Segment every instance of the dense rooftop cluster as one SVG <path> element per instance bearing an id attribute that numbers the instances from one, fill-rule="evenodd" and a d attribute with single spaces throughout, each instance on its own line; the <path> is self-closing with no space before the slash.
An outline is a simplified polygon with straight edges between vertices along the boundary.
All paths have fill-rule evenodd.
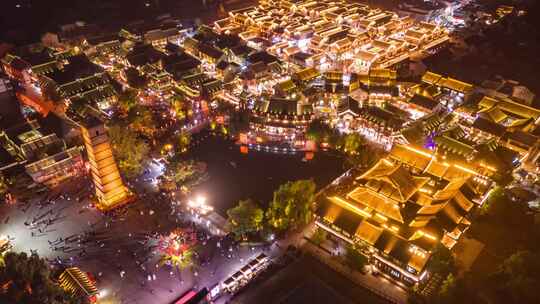
<path id="1" fill-rule="evenodd" d="M 371 68 L 387 68 L 403 62 L 411 56 L 431 52 L 448 40 L 448 34 L 445 29 L 430 23 L 414 21 L 411 17 L 399 17 L 396 13 L 379 9 L 374 9 L 362 4 L 339 1 L 261 1 L 259 6 L 231 12 L 229 17 L 215 22 L 214 26 L 219 33 L 237 34 L 251 47 L 261 50 L 265 50 L 283 59 L 307 66 L 313 66 L 323 71 L 330 70 L 341 70 L 365 74 Z"/>

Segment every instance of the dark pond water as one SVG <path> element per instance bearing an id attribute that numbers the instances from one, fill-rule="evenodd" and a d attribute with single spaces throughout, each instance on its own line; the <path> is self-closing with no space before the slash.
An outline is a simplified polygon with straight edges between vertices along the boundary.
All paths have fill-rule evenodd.
<path id="1" fill-rule="evenodd" d="M 192 150 L 191 154 L 194 159 L 207 162 L 210 179 L 195 188 L 194 194 L 205 196 L 207 200 L 220 214 L 225 215 L 225 211 L 235 205 L 241 199 L 251 198 L 259 202 L 262 206 L 266 206 L 272 198 L 273 191 L 285 182 L 301 179 L 313 179 L 319 188 L 323 187 L 344 172 L 342 158 L 325 153 L 316 153 L 314 159 L 306 162 L 302 161 L 303 153 L 292 155 L 253 151 L 246 154 L 240 153 L 240 148 L 232 142 L 217 136 L 199 134 L 192 141 L 198 142 Z"/>

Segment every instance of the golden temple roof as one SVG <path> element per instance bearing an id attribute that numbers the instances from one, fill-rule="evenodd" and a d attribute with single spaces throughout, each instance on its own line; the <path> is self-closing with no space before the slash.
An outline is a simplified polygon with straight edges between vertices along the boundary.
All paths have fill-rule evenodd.
<path id="1" fill-rule="evenodd" d="M 412 176 L 409 171 L 399 164 L 394 164 L 386 159 L 381 159 L 370 169 L 357 179 L 365 179 L 369 180 L 366 186 L 371 189 L 383 195 L 399 202 L 405 202 L 430 179 L 426 178 Z"/>
<path id="2" fill-rule="evenodd" d="M 383 229 L 374 225 L 370 223 L 366 220 L 365 220 L 360 223 L 360 224 L 357 229 L 355 235 L 361 239 L 369 244 L 374 245 L 383 231 Z"/>
<path id="3" fill-rule="evenodd" d="M 524 118 L 532 118 L 536 121 L 540 116 L 540 110 L 535 108 L 506 99 L 502 100 L 497 99 L 485 96 L 480 100 L 478 106 L 486 111 L 496 106 L 499 109 L 515 115 L 520 116 Z"/>
<path id="4" fill-rule="evenodd" d="M 397 201 L 393 200 L 382 195 L 370 189 L 362 187 L 358 187 L 347 195 L 349 197 L 355 201 L 358 205 L 366 207 L 365 211 L 370 213 L 374 211 L 394 220 L 402 223 L 404 222 L 400 211 L 400 208 Z"/>
<path id="5" fill-rule="evenodd" d="M 422 77 L 422 81 L 429 84 L 437 84 L 442 77 L 441 75 L 427 71 Z"/>
<path id="6" fill-rule="evenodd" d="M 389 156 L 390 158 L 416 168 L 424 172 L 449 181 L 458 178 L 465 178 L 477 173 L 475 171 L 463 165 L 455 163 L 454 165 L 437 159 L 433 151 L 407 145 L 394 145 L 391 150 Z"/>

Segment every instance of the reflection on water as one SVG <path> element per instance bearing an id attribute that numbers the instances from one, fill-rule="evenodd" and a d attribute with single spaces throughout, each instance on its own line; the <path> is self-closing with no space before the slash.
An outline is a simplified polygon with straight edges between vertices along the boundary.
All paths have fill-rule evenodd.
<path id="1" fill-rule="evenodd" d="M 316 153 L 313 160 L 306 162 L 302 161 L 303 154 L 290 155 L 251 151 L 247 154 L 240 153 L 239 146 L 220 137 L 209 136 L 191 150 L 191 154 L 194 159 L 206 162 L 208 166 L 209 179 L 194 190 L 194 195 L 203 195 L 207 197 L 207 201 L 221 214 L 225 216 L 225 211 L 236 204 L 239 199 L 253 198 L 265 207 L 272 198 L 272 193 L 280 185 L 288 181 L 313 178 L 318 187 L 323 187 L 344 172 L 342 159 L 325 153 Z"/>

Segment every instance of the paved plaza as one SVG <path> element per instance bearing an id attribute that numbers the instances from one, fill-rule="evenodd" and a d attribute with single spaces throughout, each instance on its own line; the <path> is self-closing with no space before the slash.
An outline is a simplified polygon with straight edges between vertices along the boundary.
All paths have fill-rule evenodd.
<path id="1" fill-rule="evenodd" d="M 239 268 L 250 259 L 261 252 L 263 248 L 240 247 L 232 245 L 231 240 L 215 237 L 201 233 L 199 259 L 204 266 L 179 271 L 168 266 L 158 266 L 159 256 L 155 254 L 155 235 L 168 232 L 177 227 L 190 226 L 183 215 L 172 210 L 169 203 L 157 194 L 140 192 L 138 201 L 130 205 L 124 212 L 113 215 L 106 215 L 90 207 L 87 199 L 78 201 L 75 196 L 66 194 L 54 200 L 54 204 L 44 202 L 45 197 L 12 205 L 3 205 L 1 212 L 3 216 L 0 226 L 0 233 L 11 237 L 15 251 L 36 252 L 53 264 L 74 265 L 92 274 L 97 280 L 97 284 L 104 302 L 108 299 L 114 299 L 114 303 L 169 303 L 188 290 L 213 286 Z M 69 187 L 90 187 L 88 179 L 70 183 Z"/>

